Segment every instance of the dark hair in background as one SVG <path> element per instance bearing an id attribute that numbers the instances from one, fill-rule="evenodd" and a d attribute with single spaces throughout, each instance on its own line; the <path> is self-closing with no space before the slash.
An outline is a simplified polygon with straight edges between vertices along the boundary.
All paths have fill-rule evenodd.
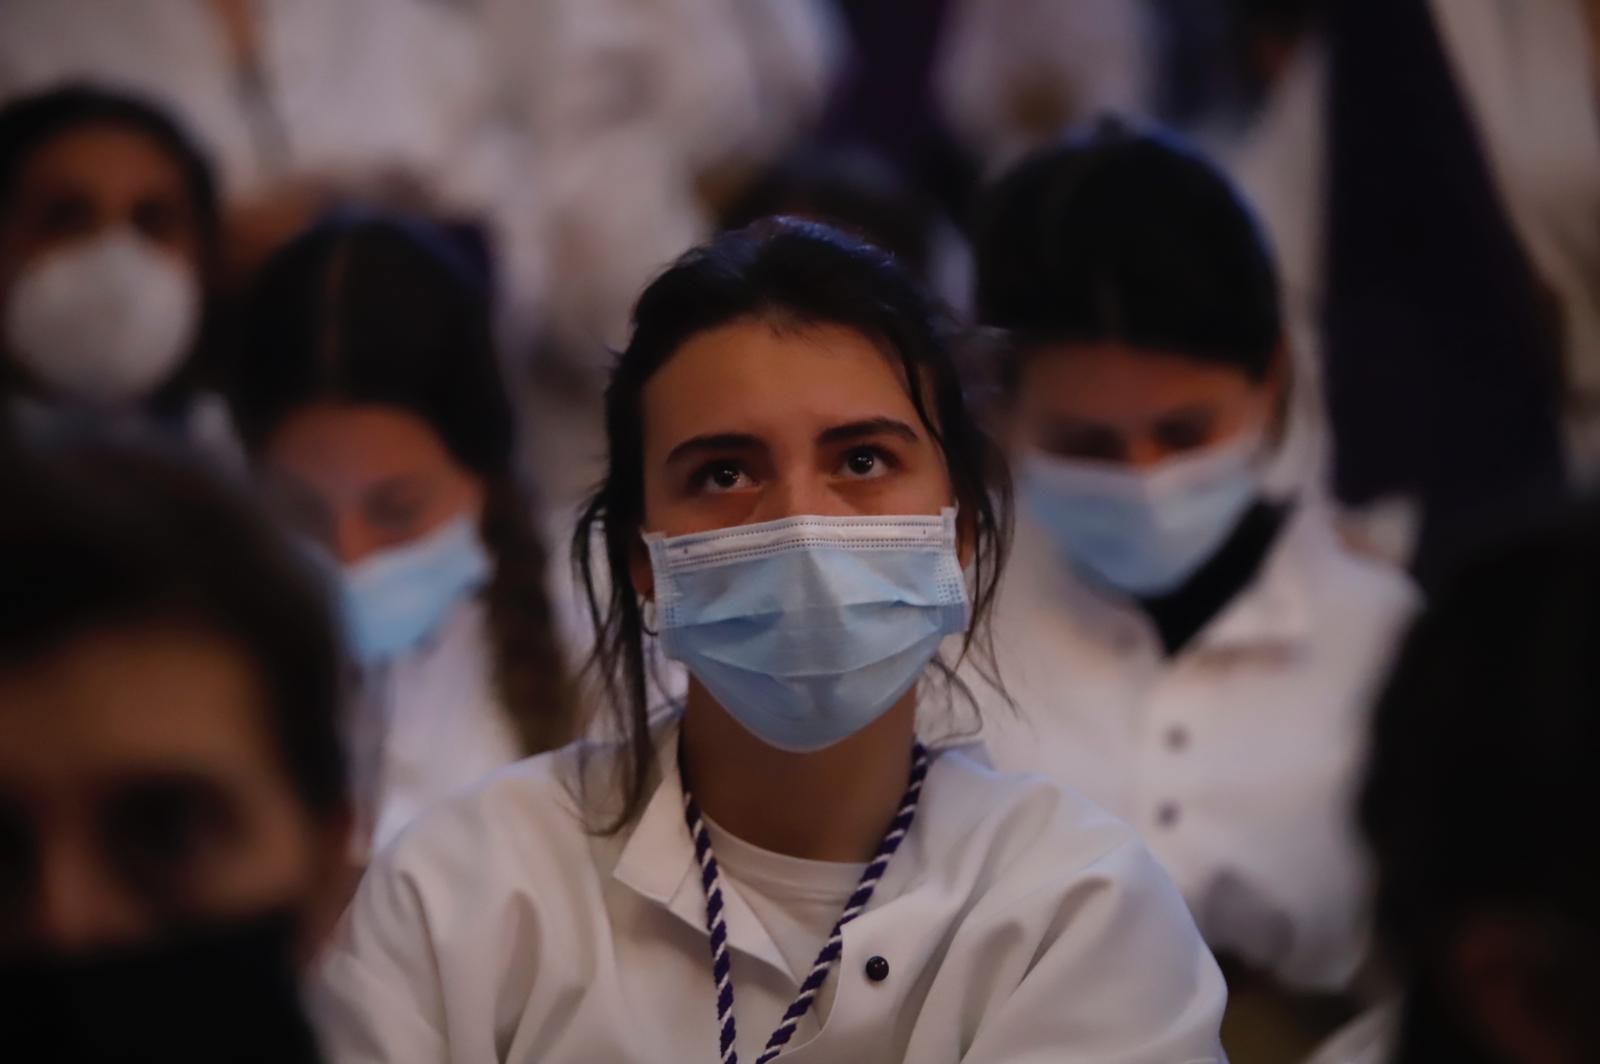
<path id="1" fill-rule="evenodd" d="M 756 181 L 719 220 L 721 229 L 739 229 L 773 216 L 789 216 L 814 220 L 831 226 L 892 253 L 899 264 L 917 279 L 928 280 L 934 262 L 933 232 L 937 217 L 935 205 L 902 178 L 888 161 L 863 149 L 811 147 L 792 154 Z"/>
<path id="2" fill-rule="evenodd" d="M 38 451 L 16 448 L 0 474 L 0 609 L 0 666 L 25 665 L 56 654 L 81 637 L 101 631 L 169 626 L 222 638 L 248 660 L 263 693 L 287 771 L 306 805 L 320 815 L 334 815 L 344 808 L 347 781 L 340 743 L 341 666 L 337 640 L 320 580 L 247 500 L 195 462 L 143 446 L 80 443 Z"/>
<path id="3" fill-rule="evenodd" d="M 92 127 L 111 127 L 138 134 L 151 142 L 174 161 L 181 170 L 199 226 L 202 259 L 200 282 L 206 297 L 202 325 L 188 360 L 148 402 L 157 412 L 180 409 L 197 388 L 215 376 L 221 314 L 215 292 L 222 256 L 222 226 L 219 193 L 209 160 L 193 139 L 166 110 L 135 95 L 75 83 L 15 99 L 0 109 L 0 214 L 11 210 L 21 174 L 35 154 L 57 138 Z"/>
<path id="4" fill-rule="evenodd" d="M 1376 710 L 1370 765 L 1360 803 L 1360 823 L 1377 861 L 1377 928 L 1407 984 L 1402 1061 L 1488 1061 L 1496 1058 L 1471 1048 L 1473 1025 L 1451 970 L 1454 948 L 1472 916 L 1520 920 L 1548 946 L 1549 969 L 1538 982 L 1551 1020 L 1584 1045 L 1584 1060 L 1600 1051 L 1600 1019 L 1593 1010 L 1600 985 L 1592 960 L 1600 941 L 1600 840 L 1592 823 L 1600 792 L 1600 507 L 1590 503 L 1583 511 L 1512 537 L 1455 569 L 1412 630 Z"/>
<path id="5" fill-rule="evenodd" d="M 438 229 L 423 221 L 355 212 L 324 221 L 273 257 L 256 281 L 244 312 L 244 347 L 230 389 L 230 402 L 248 450 L 258 454 L 273 432 L 296 410 L 319 401 L 374 403 L 405 409 L 428 423 L 458 462 L 484 479 L 488 490 L 481 534 L 496 563 L 487 595 L 497 686 L 524 748 L 532 754 L 569 741 L 575 728 L 575 704 L 546 587 L 547 550 L 534 526 L 532 493 L 518 478 L 515 466 L 515 417 L 495 352 L 487 287 L 470 259 Z"/>
<path id="6" fill-rule="evenodd" d="M 1136 132 L 1109 120 L 1087 133 L 1031 155 L 989 190 L 981 213 L 976 243 L 979 320 L 1012 333 L 1016 351 L 1003 370 L 1007 388 L 1016 385 L 1021 359 L 1037 344 L 1112 342 L 1175 353 L 1238 369 L 1259 381 L 1273 370 L 1283 328 L 1274 266 L 1262 232 L 1238 193 L 1213 166 L 1169 136 Z"/>
<path id="7" fill-rule="evenodd" d="M 638 814 L 655 758 L 648 720 L 644 616 L 629 574 L 644 525 L 643 393 L 649 380 L 692 337 L 735 321 L 755 319 L 785 331 L 820 325 L 843 326 L 869 337 L 903 370 L 917 415 L 942 452 L 964 527 L 975 545 L 973 618 L 961 654 L 977 646 L 976 663 L 998 689 L 986 626 L 1009 545 L 1012 489 L 1001 454 L 969 410 L 940 317 L 930 300 L 886 254 L 821 225 L 778 218 L 741 231 L 725 233 L 682 257 L 646 289 L 634 311 L 632 340 L 620 356 L 606 394 L 607 476 L 586 505 L 573 538 L 574 563 L 586 588 L 598 639 L 590 666 L 606 689 L 619 734 L 627 737 L 630 753 L 621 787 L 622 810 L 605 830 L 618 831 Z M 965 692 L 950 663 L 935 659 L 934 668 L 953 691 Z M 597 535 L 603 542 L 604 557 L 595 557 Z"/>

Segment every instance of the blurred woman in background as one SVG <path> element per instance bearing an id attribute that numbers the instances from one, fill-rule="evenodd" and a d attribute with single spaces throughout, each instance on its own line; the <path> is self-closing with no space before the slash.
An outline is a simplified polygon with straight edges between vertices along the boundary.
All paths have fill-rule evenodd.
<path id="1" fill-rule="evenodd" d="M 153 453 L 80 445 L 46 454 L 17 453 L 0 474 L 0 736 L 0 1030 L 7 1058 L 34 1061 L 237 1059 L 265 1064 L 308 1064 L 315 1056 L 297 996 L 297 969 L 310 959 L 348 896 L 346 845 L 349 818 L 339 734 L 340 664 L 331 615 L 316 574 L 259 512 L 189 463 Z"/>
<path id="2" fill-rule="evenodd" d="M 1130 829 L 1047 781 L 999 776 L 957 752 L 928 750 L 916 738 L 916 710 L 952 675 L 936 656 L 945 635 L 979 646 L 1002 565 L 1010 495 L 996 453 L 969 410 L 929 302 L 883 254 L 818 226 L 790 222 L 726 235 L 681 259 L 644 293 L 607 399 L 611 465 L 576 534 L 602 639 L 596 658 L 623 741 L 568 750 L 518 766 L 424 819 L 371 868 L 325 969 L 320 1003 L 336 1061 L 768 1061 L 791 1048 L 795 1060 L 960 1062 L 1215 1062 L 1223 986 L 1178 897 Z M 647 652 L 657 641 L 693 675 L 682 711 L 652 724 L 647 715 Z"/>
<path id="3" fill-rule="evenodd" d="M 533 503 L 514 467 L 515 421 L 492 344 L 489 302 L 479 274 L 441 232 L 423 223 L 371 216 L 347 216 L 324 223 L 288 246 L 265 267 L 244 312 L 245 346 L 231 392 L 234 413 L 264 490 L 338 577 L 350 649 L 361 672 L 361 695 L 351 727 L 359 840 L 380 848 L 428 802 L 522 756 L 561 745 L 576 733 L 575 705 L 546 587 L 546 553 L 533 525 Z"/>
<path id="4" fill-rule="evenodd" d="M 1023 503 L 1013 566 L 995 618 L 1000 667 L 1020 712 L 1005 713 L 997 696 L 986 708 L 982 734 L 997 768 L 1037 771 L 1082 790 L 1139 826 L 1181 887 L 1209 944 L 1233 966 L 1233 1005 L 1243 1013 L 1257 987 L 1270 1005 L 1278 987 L 1326 993 L 1346 990 L 1365 956 L 1365 875 L 1344 813 L 1363 748 L 1363 720 L 1374 685 L 1414 599 L 1406 579 L 1347 552 L 1317 500 L 1271 497 L 1264 476 L 1280 437 L 1289 384 L 1275 276 L 1256 223 L 1225 179 L 1190 151 L 1161 137 L 1108 126 L 1030 158 L 993 188 L 978 244 L 980 315 L 1007 332 L 1004 386 Z M 1240 1034 L 1228 1047 L 1235 1060 L 1254 1060 Z"/>
<path id="5" fill-rule="evenodd" d="M 201 153 L 169 116 L 134 98 L 83 88 L 65 88 L 14 101 L 0 112 L 0 396 L 22 423 L 88 417 L 101 425 L 116 420 L 162 421 L 181 433 L 220 443 L 226 436 L 217 419 L 221 410 L 205 405 L 201 391 L 215 346 L 214 290 L 220 251 L 218 205 L 210 169 Z"/>
<path id="6" fill-rule="evenodd" d="M 1378 706 L 1359 822 L 1376 860 L 1376 923 L 1405 995 L 1353 1026 L 1316 1058 L 1317 1064 L 1560 1064 L 1600 1059 L 1600 974 L 1593 963 L 1600 944 L 1600 842 L 1591 826 L 1600 801 L 1595 766 L 1600 754 L 1600 620 L 1600 513 L 1591 502 L 1584 510 L 1500 541 L 1448 575 L 1412 632 Z"/>

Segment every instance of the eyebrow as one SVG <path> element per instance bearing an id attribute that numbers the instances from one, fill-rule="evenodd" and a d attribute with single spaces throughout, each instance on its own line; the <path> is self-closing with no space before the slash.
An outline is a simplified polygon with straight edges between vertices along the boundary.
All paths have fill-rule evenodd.
<path id="1" fill-rule="evenodd" d="M 921 438 L 912 426 L 897 419 L 881 416 L 830 427 L 818 435 L 817 442 L 827 444 L 846 442 L 884 435 L 896 436 L 909 443 L 917 443 Z"/>
<path id="2" fill-rule="evenodd" d="M 910 425 L 898 419 L 887 417 L 874 417 L 830 427 L 818 434 L 816 442 L 822 444 L 836 444 L 885 435 L 893 435 L 911 443 L 918 442 L 921 437 Z M 666 459 L 668 463 L 674 462 L 691 453 L 713 451 L 720 452 L 761 450 L 766 446 L 757 436 L 741 433 L 718 433 L 695 436 L 681 442 L 670 451 Z"/>
<path id="3" fill-rule="evenodd" d="M 692 453 L 710 451 L 744 451 L 759 450 L 764 446 L 758 438 L 752 435 L 736 433 L 719 433 L 692 437 L 676 445 L 667 456 L 667 462 L 674 462 Z"/>

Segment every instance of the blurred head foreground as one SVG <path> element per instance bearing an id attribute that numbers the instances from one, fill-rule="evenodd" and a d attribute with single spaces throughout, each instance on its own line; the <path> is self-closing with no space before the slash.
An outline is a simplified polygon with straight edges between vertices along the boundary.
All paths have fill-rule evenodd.
<path id="1" fill-rule="evenodd" d="M 1540 1064 L 1600 1059 L 1600 968 L 1600 840 L 1592 823 L 1600 804 L 1600 622 L 1600 509 L 1588 511 L 1482 555 L 1446 584 L 1413 630 L 1377 711 L 1371 765 L 1361 805 L 1361 823 L 1378 863 L 1377 917 L 1407 990 L 1407 1013 L 1398 1060 Z"/>
<path id="2" fill-rule="evenodd" d="M 182 1060 L 206 1033 L 228 1028 L 283 1060 L 301 1060 L 306 1037 L 294 993 L 296 967 L 310 957 L 338 904 L 347 826 L 344 770 L 338 741 L 339 659 L 324 600 L 304 562 L 256 513 L 203 472 L 155 454 L 83 446 L 19 462 L 0 475 L 0 560 L 8 593 L 0 598 L 0 989 L 13 1013 L 8 1035 L 22 1028 L 50 1037 L 51 1052 L 33 1059 L 88 1059 L 115 1030 L 114 1056 Z"/>

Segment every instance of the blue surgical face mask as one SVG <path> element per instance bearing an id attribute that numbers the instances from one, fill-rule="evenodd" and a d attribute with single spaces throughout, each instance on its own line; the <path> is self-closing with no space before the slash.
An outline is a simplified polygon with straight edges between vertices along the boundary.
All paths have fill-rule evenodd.
<path id="1" fill-rule="evenodd" d="M 473 520 L 467 515 L 448 522 L 415 542 L 378 553 L 354 565 L 342 568 L 341 589 L 342 608 L 351 650 L 358 662 L 366 667 L 395 658 L 415 648 L 442 625 L 455 605 L 483 587 L 491 577 L 492 565 Z"/>
<path id="2" fill-rule="evenodd" d="M 727 712 L 766 744 L 793 752 L 811 752 L 831 746 L 872 723 L 915 685 L 946 635 L 965 631 L 969 614 L 968 596 L 956 548 L 955 510 L 947 509 L 939 516 L 799 517 L 670 538 L 648 533 L 662 648 L 667 657 L 681 661 Z"/>
<path id="3" fill-rule="evenodd" d="M 1223 545 L 1259 492 L 1261 433 L 1253 432 L 1195 454 L 1180 456 L 1144 472 L 1108 464 L 1065 459 L 1030 450 L 1021 463 L 1020 489 L 1032 515 L 1074 565 L 1102 583 L 1136 596 L 1160 595 L 1178 588 Z"/>

